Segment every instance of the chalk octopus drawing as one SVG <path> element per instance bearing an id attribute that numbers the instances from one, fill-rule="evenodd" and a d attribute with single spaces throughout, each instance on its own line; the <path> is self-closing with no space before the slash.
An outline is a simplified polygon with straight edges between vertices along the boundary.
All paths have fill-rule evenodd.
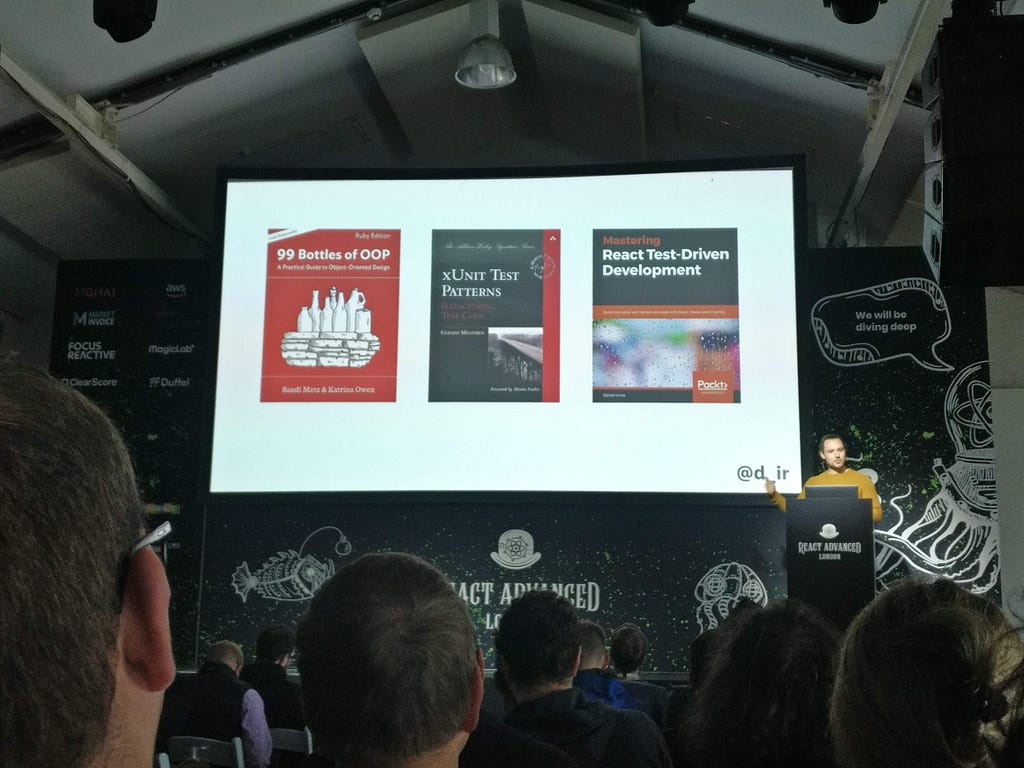
<path id="1" fill-rule="evenodd" d="M 906 494 L 892 499 L 890 503 L 899 514 L 898 522 L 887 530 L 876 531 L 875 540 L 880 546 L 876 554 L 876 573 L 882 587 L 886 576 L 903 562 L 912 569 L 932 576 L 949 578 L 975 593 L 985 593 L 998 583 L 1000 567 L 998 544 L 998 511 L 995 481 L 992 401 L 990 384 L 980 377 L 988 361 L 966 365 L 951 382 L 944 400 L 946 426 L 955 448 L 954 462 L 948 468 L 939 456 L 933 460 L 933 469 L 940 483 L 939 491 L 928 502 L 921 518 L 907 524 L 899 502 L 911 495 L 910 485 Z"/>
<path id="2" fill-rule="evenodd" d="M 311 599 L 316 592 L 335 572 L 335 562 L 330 558 L 333 554 L 343 558 L 352 552 L 352 546 L 343 532 L 332 526 L 326 526 L 313 531 L 303 542 L 297 551 L 292 549 L 280 551 L 268 558 L 256 572 L 251 572 L 247 561 L 243 561 L 233 573 L 231 585 L 245 603 L 251 591 L 268 600 L 283 601 L 303 601 Z M 320 558 L 310 550 L 314 542 L 319 543 L 324 541 L 335 543 L 327 545 L 332 554 Z"/>
<path id="3" fill-rule="evenodd" d="M 767 591 L 760 577 L 749 566 L 736 562 L 726 562 L 712 567 L 701 577 L 693 592 L 698 602 L 697 619 L 702 632 L 715 628 L 727 618 L 732 608 L 744 598 L 762 606 L 767 605 Z"/>

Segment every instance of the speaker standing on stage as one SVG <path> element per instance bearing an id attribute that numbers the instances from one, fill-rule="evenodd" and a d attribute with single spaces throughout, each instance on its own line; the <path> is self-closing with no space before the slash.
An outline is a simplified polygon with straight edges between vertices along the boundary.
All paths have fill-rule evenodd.
<path id="1" fill-rule="evenodd" d="M 873 523 L 882 522 L 882 507 L 876 490 L 869 476 L 846 466 L 846 448 L 843 440 L 838 434 L 827 434 L 819 442 L 819 455 L 825 464 L 825 470 L 807 480 L 805 487 L 811 485 L 849 485 L 856 486 L 858 490 L 858 498 L 871 499 Z M 786 498 L 776 490 L 774 481 L 766 480 L 765 489 L 772 502 L 782 511 L 786 512 Z M 804 489 L 797 498 L 805 498 L 806 493 Z"/>

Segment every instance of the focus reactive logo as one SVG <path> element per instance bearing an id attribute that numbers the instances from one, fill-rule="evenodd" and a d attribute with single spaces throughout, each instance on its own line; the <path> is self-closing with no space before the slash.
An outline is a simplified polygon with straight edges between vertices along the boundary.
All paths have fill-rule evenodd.
<path id="1" fill-rule="evenodd" d="M 85 360 L 92 361 L 103 360 L 112 361 L 116 359 L 116 350 L 111 349 L 105 350 L 101 341 L 69 341 L 67 349 L 67 360 Z"/>

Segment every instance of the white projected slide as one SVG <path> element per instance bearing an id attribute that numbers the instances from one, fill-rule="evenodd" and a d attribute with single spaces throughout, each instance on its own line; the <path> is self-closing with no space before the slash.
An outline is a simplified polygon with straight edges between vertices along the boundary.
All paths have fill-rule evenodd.
<path id="1" fill-rule="evenodd" d="M 784 493 L 801 488 L 794 267 L 797 170 L 776 166 L 735 170 L 664 170 L 624 174 L 499 178 L 277 179 L 228 177 L 225 183 L 223 250 L 210 490 L 214 493 L 414 491 L 568 491 L 690 493 L 762 493 L 764 477 L 775 479 Z"/>

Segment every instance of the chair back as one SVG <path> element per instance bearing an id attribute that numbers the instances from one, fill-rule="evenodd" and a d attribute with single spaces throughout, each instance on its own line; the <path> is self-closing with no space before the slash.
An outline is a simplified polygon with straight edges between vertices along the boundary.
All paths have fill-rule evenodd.
<path id="1" fill-rule="evenodd" d="M 307 755 L 312 753 L 312 735 L 308 729 L 270 728 L 270 734 L 274 751 L 292 752 Z"/>
<path id="2" fill-rule="evenodd" d="M 241 739 L 235 736 L 230 742 L 206 738 L 189 736 L 175 736 L 167 740 L 167 753 L 171 764 L 177 764 L 183 762 L 227 768 L 245 768 Z"/>

